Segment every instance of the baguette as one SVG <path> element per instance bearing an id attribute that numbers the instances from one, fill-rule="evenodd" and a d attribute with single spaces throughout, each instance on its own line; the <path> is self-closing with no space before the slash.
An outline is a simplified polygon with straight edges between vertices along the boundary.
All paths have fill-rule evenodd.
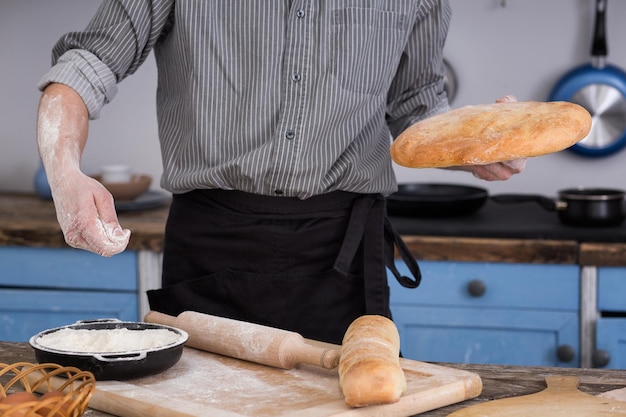
<path id="1" fill-rule="evenodd" d="M 591 128 L 592 119 L 588 111 L 581 106 L 568 102 L 545 102 L 528 101 L 524 102 L 508 102 L 468 106 L 463 107 L 425 119 L 411 126 L 401 133 L 392 144 L 390 150 L 392 159 L 399 165 L 415 168 L 439 168 L 468 165 L 483 165 L 492 163 L 539 156 L 563 150 L 573 145 L 587 136 Z"/>
<path id="2" fill-rule="evenodd" d="M 395 324 L 388 318 L 376 315 L 364 315 L 353 321 L 347 330 L 343 339 L 338 369 L 340 387 L 345 398 L 345 403 L 351 407 L 360 407 L 379 404 L 385 404 L 397 402 L 406 391 L 406 379 L 399 362 L 399 356 L 400 338 Z"/>

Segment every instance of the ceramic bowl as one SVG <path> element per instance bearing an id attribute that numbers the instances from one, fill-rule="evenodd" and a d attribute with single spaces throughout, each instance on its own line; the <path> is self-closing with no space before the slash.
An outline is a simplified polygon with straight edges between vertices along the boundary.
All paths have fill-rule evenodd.
<path id="1" fill-rule="evenodd" d="M 151 184 L 152 179 L 151 176 L 143 174 L 132 174 L 130 181 L 123 183 L 108 183 L 101 181 L 100 176 L 96 176 L 95 178 L 102 183 L 113 196 L 116 201 L 130 201 L 134 200 L 148 190 Z"/>

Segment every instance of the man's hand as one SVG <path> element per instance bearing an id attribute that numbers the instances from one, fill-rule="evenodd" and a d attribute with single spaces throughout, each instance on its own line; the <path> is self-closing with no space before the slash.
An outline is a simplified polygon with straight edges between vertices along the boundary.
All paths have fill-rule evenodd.
<path id="1" fill-rule="evenodd" d="M 463 170 L 469 171 L 477 178 L 489 181 L 506 180 L 510 178 L 514 175 L 523 172 L 527 161 L 527 159 L 518 159 L 516 160 L 508 161 L 483 165 L 470 166 L 461 168 Z M 516 97 L 511 95 L 507 95 L 496 100 L 496 103 L 507 102 L 513 102 L 517 101 Z"/>
<path id="2" fill-rule="evenodd" d="M 63 184 L 54 180 L 56 187 L 51 185 L 58 220 L 67 243 L 73 247 L 90 251 L 105 256 L 112 256 L 125 250 L 128 244 L 131 231 L 122 229 L 118 221 L 113 198 L 106 188 L 94 179 L 79 172 L 64 176 Z"/>
<path id="3" fill-rule="evenodd" d="M 519 159 L 515 160 L 484 165 L 479 165 L 468 167 L 468 170 L 477 178 L 489 181 L 506 180 L 510 178 L 514 175 L 523 172 L 527 159 Z"/>

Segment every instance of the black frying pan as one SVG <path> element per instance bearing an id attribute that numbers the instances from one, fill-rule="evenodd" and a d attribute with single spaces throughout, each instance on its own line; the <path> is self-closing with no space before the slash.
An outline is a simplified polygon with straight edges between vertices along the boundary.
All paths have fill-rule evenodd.
<path id="1" fill-rule="evenodd" d="M 453 184 L 419 183 L 399 184 L 398 191 L 387 198 L 387 210 L 390 215 L 409 217 L 452 217 L 472 214 L 480 209 L 488 199 L 488 191 L 482 188 L 470 186 Z"/>
<path id="2" fill-rule="evenodd" d="M 606 38 L 606 12 L 607 0 L 596 0 L 596 12 L 594 32 L 591 52 L 592 56 L 591 63 L 577 67 L 562 77 L 555 86 L 549 96 L 550 101 L 569 101 L 580 105 L 591 113 L 593 120 L 592 127 L 588 136 L 568 149 L 581 155 L 595 157 L 608 155 L 616 152 L 626 146 L 626 74 L 621 68 L 605 63 L 608 52 Z"/>

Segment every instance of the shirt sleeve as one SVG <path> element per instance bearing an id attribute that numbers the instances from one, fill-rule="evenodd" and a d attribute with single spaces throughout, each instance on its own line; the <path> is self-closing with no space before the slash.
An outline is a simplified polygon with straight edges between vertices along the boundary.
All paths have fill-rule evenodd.
<path id="1" fill-rule="evenodd" d="M 42 90 L 51 83 L 62 83 L 73 89 L 80 95 L 88 109 L 90 119 L 97 119 L 103 106 L 113 99 L 117 91 L 117 84 L 136 71 L 149 55 L 160 36 L 166 28 L 174 0 L 139 1 L 135 0 L 105 0 L 84 31 L 67 33 L 58 40 L 52 51 L 52 68 L 38 81 L 37 88 Z"/>
<path id="2" fill-rule="evenodd" d="M 451 11 L 448 0 L 423 1 L 423 7 L 415 23 L 388 95 L 387 104 L 387 120 L 393 139 L 409 126 L 429 116 L 449 110 L 449 102 L 444 89 L 445 69 L 443 61 L 443 50 L 451 16 Z"/>

